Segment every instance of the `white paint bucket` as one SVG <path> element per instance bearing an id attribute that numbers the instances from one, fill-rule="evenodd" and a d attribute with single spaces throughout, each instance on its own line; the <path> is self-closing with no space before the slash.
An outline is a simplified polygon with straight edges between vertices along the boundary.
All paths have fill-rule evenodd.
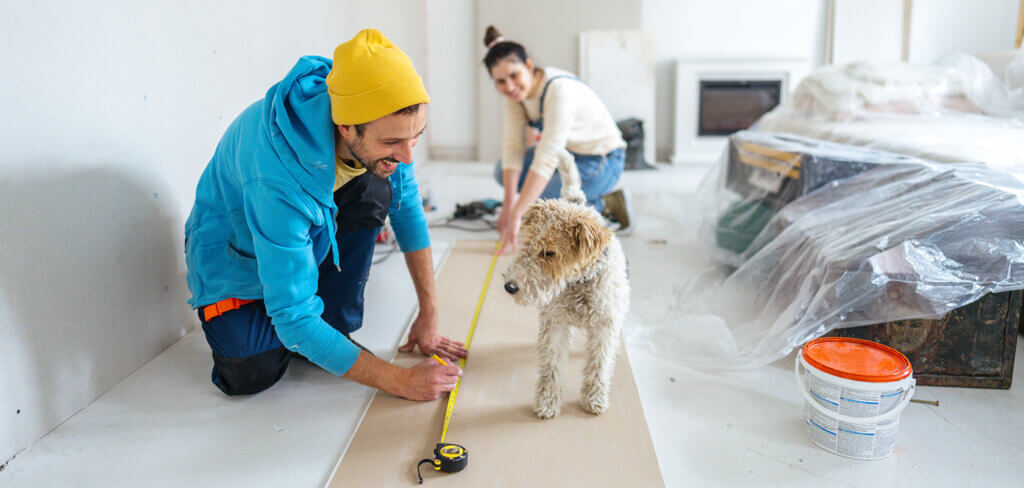
<path id="1" fill-rule="evenodd" d="M 874 342 L 858 339 L 835 337 L 827 337 L 813 340 L 804 345 L 795 362 L 795 374 L 804 400 L 805 433 L 810 440 L 827 451 L 851 458 L 869 460 L 886 458 L 893 453 L 902 411 L 910 401 L 916 387 L 909 361 L 896 350 Z"/>

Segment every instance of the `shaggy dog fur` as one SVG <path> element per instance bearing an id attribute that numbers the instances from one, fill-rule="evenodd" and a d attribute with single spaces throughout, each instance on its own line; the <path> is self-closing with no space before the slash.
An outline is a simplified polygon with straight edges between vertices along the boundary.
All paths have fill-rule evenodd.
<path id="1" fill-rule="evenodd" d="M 586 336 L 586 363 L 582 373 L 581 406 L 587 413 L 600 414 L 608 408 L 611 379 L 620 342 L 621 327 L 629 305 L 629 289 L 625 258 L 618 240 L 595 209 L 586 205 L 574 159 L 566 150 L 560 157 L 559 172 L 562 176 L 562 198 L 537 201 L 524 215 L 514 260 L 504 274 L 505 288 L 519 305 L 536 304 L 539 310 L 538 368 L 539 374 L 536 390 L 535 411 L 539 418 L 551 418 L 560 414 L 562 376 L 567 362 L 571 329 L 581 330 Z"/>

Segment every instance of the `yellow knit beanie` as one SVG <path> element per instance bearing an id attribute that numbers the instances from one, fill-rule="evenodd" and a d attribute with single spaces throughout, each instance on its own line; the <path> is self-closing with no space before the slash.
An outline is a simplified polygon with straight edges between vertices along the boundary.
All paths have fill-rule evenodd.
<path id="1" fill-rule="evenodd" d="M 422 80 L 407 55 L 376 29 L 363 29 L 352 39 L 335 48 L 333 67 L 326 80 L 331 103 L 332 119 L 336 125 L 350 125 L 366 123 L 381 118 L 405 107 L 421 103 L 429 103 L 429 98 Z"/>

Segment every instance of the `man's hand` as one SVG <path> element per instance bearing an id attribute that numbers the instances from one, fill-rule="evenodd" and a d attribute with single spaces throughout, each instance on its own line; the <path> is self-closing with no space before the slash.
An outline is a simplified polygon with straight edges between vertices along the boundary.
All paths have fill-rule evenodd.
<path id="1" fill-rule="evenodd" d="M 358 383 L 385 391 L 396 396 L 412 400 L 422 401 L 435 400 L 446 392 L 454 390 L 463 371 L 456 365 L 442 365 L 431 358 L 407 369 L 386 362 L 364 351 L 360 351 L 357 360 L 343 376 Z"/>
<path id="2" fill-rule="evenodd" d="M 432 359 L 428 359 L 403 371 L 402 379 L 388 391 L 397 396 L 411 400 L 424 401 L 436 400 L 446 392 L 454 390 L 463 372 L 457 365 L 441 365 Z"/>
<path id="3" fill-rule="evenodd" d="M 423 354 L 428 356 L 434 354 L 451 361 L 456 361 L 460 358 L 465 358 L 468 354 L 464 343 L 451 340 L 437 334 L 439 321 L 437 312 L 421 310 L 413 324 L 407 342 L 398 349 L 401 352 L 410 352 L 417 347 Z"/>

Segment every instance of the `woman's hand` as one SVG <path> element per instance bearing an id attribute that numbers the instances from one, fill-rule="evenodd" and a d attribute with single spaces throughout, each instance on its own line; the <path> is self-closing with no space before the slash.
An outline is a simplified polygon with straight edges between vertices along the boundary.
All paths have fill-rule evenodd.
<path id="1" fill-rule="evenodd" d="M 500 236 L 501 245 L 497 253 L 501 254 L 508 249 L 515 250 L 519 226 L 519 219 L 515 216 L 514 201 L 510 202 L 506 201 L 501 207 L 499 214 L 497 225 L 497 230 Z"/>
<path id="2" fill-rule="evenodd" d="M 506 202 L 500 207 L 499 214 L 497 221 L 497 226 L 496 230 L 498 231 L 499 235 L 503 235 L 510 221 L 510 217 L 512 212 L 512 205 Z"/>
<path id="3" fill-rule="evenodd" d="M 522 220 L 522 214 L 518 212 L 513 208 L 509 208 L 506 216 L 506 211 L 503 207 L 502 214 L 499 215 L 499 221 L 500 245 L 497 254 L 504 254 L 510 251 L 514 253 L 517 249 L 517 245 L 518 235 Z M 507 220 L 502 224 L 503 217 Z"/>

